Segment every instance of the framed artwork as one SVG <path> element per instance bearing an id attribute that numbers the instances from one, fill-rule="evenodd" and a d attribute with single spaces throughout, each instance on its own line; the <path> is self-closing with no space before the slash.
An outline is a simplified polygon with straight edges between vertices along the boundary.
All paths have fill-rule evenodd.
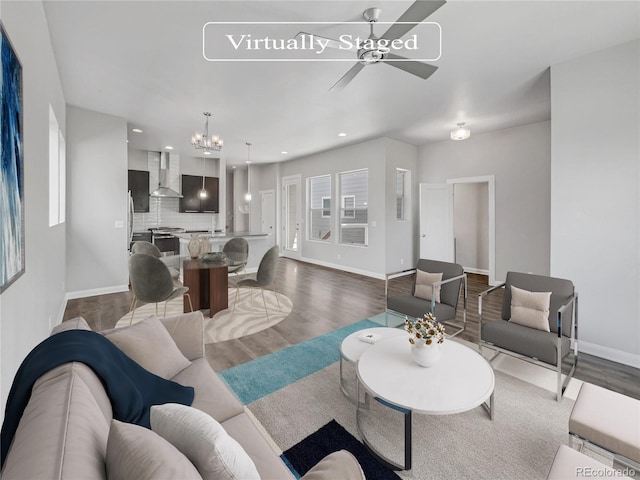
<path id="1" fill-rule="evenodd" d="M 0 80 L 0 294 L 25 272 L 24 206 L 23 138 L 22 123 L 23 108 L 22 89 L 22 67 L 4 28 L 0 22 L 1 37 L 0 54 L 2 65 L 2 76 Z"/>

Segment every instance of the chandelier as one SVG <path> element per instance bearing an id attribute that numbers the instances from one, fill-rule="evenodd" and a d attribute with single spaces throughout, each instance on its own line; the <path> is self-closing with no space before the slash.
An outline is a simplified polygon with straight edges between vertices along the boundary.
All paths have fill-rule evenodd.
<path id="1" fill-rule="evenodd" d="M 200 149 L 204 151 L 204 153 L 209 153 L 212 151 L 220 151 L 223 145 L 223 140 L 217 135 L 209 135 L 208 125 L 211 114 L 210 112 L 204 112 L 206 119 L 205 124 L 204 133 L 196 131 L 192 137 L 191 143 L 196 149 Z"/>

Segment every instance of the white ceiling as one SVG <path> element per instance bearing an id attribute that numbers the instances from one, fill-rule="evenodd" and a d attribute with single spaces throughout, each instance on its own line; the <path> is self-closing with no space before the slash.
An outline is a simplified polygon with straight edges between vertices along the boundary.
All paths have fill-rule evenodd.
<path id="1" fill-rule="evenodd" d="M 208 21 L 260 21 L 331 22 L 360 21 L 363 10 L 374 5 L 382 9 L 381 21 L 393 22 L 413 3 L 409 1 L 261 1 L 45 1 L 45 9 L 66 99 L 69 104 L 125 118 L 129 126 L 144 129 L 142 134 L 129 133 L 130 147 L 159 151 L 171 144 L 180 155 L 197 156 L 190 144 L 191 133 L 204 127 L 203 111 L 212 111 L 210 130 L 224 137 L 223 154 L 229 164 L 243 164 L 248 156 L 245 142 L 252 142 L 251 159 L 254 163 L 286 160 L 385 135 L 416 145 L 446 139 L 457 121 L 465 121 L 474 134 L 550 119 L 549 66 L 640 37 L 640 3 L 636 1 L 480 1 L 450 1 L 426 19 L 442 26 L 442 57 L 433 63 L 440 69 L 426 81 L 388 65 L 368 65 L 343 91 L 329 92 L 330 88 L 353 64 L 338 62 L 207 62 L 202 55 L 202 27 Z M 308 26 L 309 31 L 335 38 L 353 26 Z M 291 25 L 282 25 L 282 38 L 292 38 Z M 378 35 L 387 29 L 379 24 Z"/>

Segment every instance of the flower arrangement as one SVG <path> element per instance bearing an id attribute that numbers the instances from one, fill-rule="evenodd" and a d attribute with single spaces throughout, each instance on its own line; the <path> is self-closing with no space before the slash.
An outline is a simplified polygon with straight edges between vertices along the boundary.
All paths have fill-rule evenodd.
<path id="1" fill-rule="evenodd" d="M 423 340 L 426 345 L 439 344 L 443 343 L 445 339 L 445 329 L 443 325 L 436 321 L 436 317 L 431 313 L 429 312 L 424 314 L 423 319 L 416 319 L 414 322 L 407 317 L 405 317 L 405 330 L 410 334 L 409 341 L 412 345 L 416 345 L 416 340 Z"/>

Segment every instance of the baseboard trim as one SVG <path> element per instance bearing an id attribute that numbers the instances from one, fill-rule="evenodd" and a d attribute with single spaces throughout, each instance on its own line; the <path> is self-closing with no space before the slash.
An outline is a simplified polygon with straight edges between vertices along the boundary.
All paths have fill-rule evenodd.
<path id="1" fill-rule="evenodd" d="M 346 266 L 322 261 L 305 257 L 301 257 L 300 261 L 338 270 L 361 275 L 382 280 L 385 280 L 385 275 L 378 273 L 359 269 Z"/>
<path id="2" fill-rule="evenodd" d="M 464 272 L 476 274 L 489 276 L 489 272 L 488 270 L 472 268 L 468 267 L 463 267 Z"/>
<path id="3" fill-rule="evenodd" d="M 84 298 L 94 296 L 110 294 L 115 293 L 119 293 L 129 291 L 128 285 L 116 285 L 118 286 L 104 287 L 100 288 L 77 291 L 67 292 L 65 296 L 65 301 L 73 299 Z"/>
<path id="4" fill-rule="evenodd" d="M 640 355 L 630 353 L 579 340 L 578 343 L 579 351 L 588 354 L 626 365 L 636 368 L 640 368 Z"/>

